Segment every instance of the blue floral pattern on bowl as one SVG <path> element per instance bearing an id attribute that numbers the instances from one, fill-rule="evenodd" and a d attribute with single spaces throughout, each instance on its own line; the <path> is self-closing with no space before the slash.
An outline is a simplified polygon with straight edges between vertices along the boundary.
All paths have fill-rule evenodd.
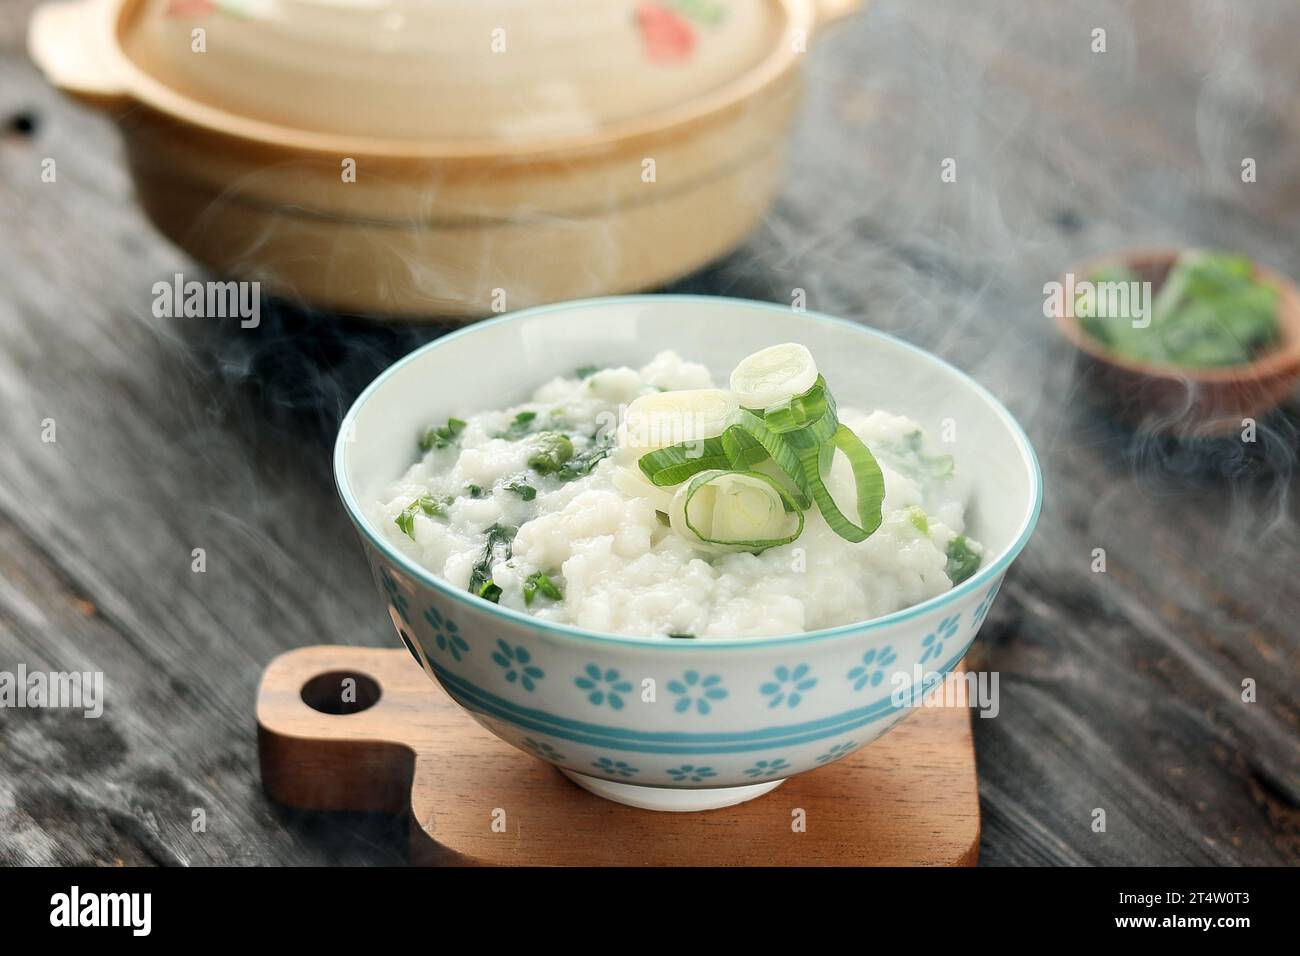
<path id="1" fill-rule="evenodd" d="M 465 639 L 460 635 L 458 625 L 449 618 L 444 617 L 436 607 L 429 607 L 425 612 L 425 618 L 435 633 L 435 644 L 439 651 L 449 652 L 454 660 L 460 662 L 463 653 L 469 653 L 469 646 Z"/>
<path id="2" fill-rule="evenodd" d="M 987 591 L 974 611 L 972 619 L 972 628 L 979 628 L 991 607 L 993 601 L 999 592 L 1001 581 L 999 580 L 992 585 Z"/>
<path id="3" fill-rule="evenodd" d="M 938 661 L 942 659 L 945 642 L 956 635 L 960 615 L 952 615 L 941 620 L 935 630 L 927 634 L 922 641 L 923 652 L 920 658 L 920 664 L 932 660 Z"/>
<path id="4" fill-rule="evenodd" d="M 554 748 L 551 744 L 544 742 L 540 742 L 530 737 L 525 737 L 520 745 L 545 761 L 560 761 L 565 759 L 563 755 Z"/>
<path id="5" fill-rule="evenodd" d="M 670 769 L 666 772 L 674 782 L 689 782 L 698 783 L 715 776 L 716 772 L 710 766 L 700 766 L 689 764 L 684 764 L 679 767 Z"/>
<path id="6" fill-rule="evenodd" d="M 602 756 L 592 763 L 593 767 L 606 774 L 629 778 L 640 772 L 638 768 L 632 766 L 621 760 L 615 760 Z"/>
<path id="7" fill-rule="evenodd" d="M 603 671 L 594 663 L 586 666 L 584 676 L 580 676 L 575 679 L 576 686 L 587 693 L 588 702 L 598 707 L 607 702 L 613 710 L 621 710 L 625 704 L 623 695 L 631 692 L 633 684 L 623 679 L 618 669 L 610 668 Z"/>
<path id="8" fill-rule="evenodd" d="M 854 741 L 846 741 L 834 745 L 825 753 L 816 758 L 817 764 L 825 764 L 840 759 L 857 748 L 858 744 Z"/>
<path id="9" fill-rule="evenodd" d="M 518 681 L 527 692 L 535 691 L 536 682 L 545 676 L 544 671 L 531 663 L 532 659 L 531 653 L 521 645 L 512 646 L 499 638 L 497 642 L 498 650 L 491 655 L 494 662 L 504 669 L 506 682 L 513 683 Z"/>
<path id="10" fill-rule="evenodd" d="M 674 711 L 679 714 L 689 711 L 693 704 L 699 715 L 708 715 L 712 709 L 711 701 L 718 701 L 726 698 L 729 694 L 721 685 L 722 679 L 720 675 L 714 674 L 703 677 L 695 670 L 687 670 L 681 679 L 670 680 L 666 685 L 668 690 L 678 698 L 674 705 Z"/>
<path id="11" fill-rule="evenodd" d="M 916 673 L 941 673 L 955 664 L 973 636 L 972 621 L 994 582 L 1011 570 L 1032 532 L 1042 504 L 1042 472 L 1023 430 L 983 387 L 924 352 L 881 337 L 861 324 L 794 312 L 779 304 L 687 297 L 652 296 L 607 299 L 515 313 L 451 339 L 437 339 L 378 377 L 344 419 L 333 453 L 334 477 L 344 508 L 360 535 L 368 567 L 382 610 L 406 636 L 431 679 L 474 719 L 531 760 L 540 758 L 612 797 L 681 809 L 719 805 L 842 758 L 853 765 L 885 728 L 920 709 L 891 698 L 896 672 Z M 418 456 L 410 438 L 428 426 L 429 417 L 502 406 L 501 381 L 478 372 L 496 363 L 530 370 L 510 393 L 515 397 L 573 369 L 562 348 L 533 356 L 527 346 L 536 337 L 585 342 L 587 353 L 631 359 L 646 337 L 691 343 L 691 359 L 711 368 L 733 367 L 737 343 L 752 339 L 755 327 L 774 323 L 818 355 L 870 353 L 907 381 L 944 385 L 916 390 L 907 409 L 919 421 L 937 421 L 959 405 L 966 444 L 994 451 L 958 462 L 975 502 L 997 502 L 972 516 L 986 545 L 984 565 L 965 583 L 883 617 L 808 634 L 788 631 L 750 638 L 704 635 L 708 628 L 677 622 L 698 640 L 671 640 L 626 633 L 635 608 L 609 607 L 566 624 L 558 613 L 524 614 L 522 600 L 486 601 L 443 577 L 441 568 L 421 569 L 392 519 L 375 512 L 380 475 L 402 476 Z M 468 647 L 457 662 L 424 614 L 431 605 L 452 619 Z M 841 399 L 870 407 L 871 383 L 849 375 Z M 441 383 L 433 405 L 412 399 L 429 380 Z M 596 763 L 601 758 L 640 769 L 630 778 Z M 527 667 L 545 671 L 530 693 L 521 682 Z M 667 684 L 679 680 L 688 693 L 672 694 Z M 521 645 L 531 657 L 521 665 L 514 650 Z M 686 671 L 696 671 L 701 682 L 687 686 Z M 775 672 L 779 664 L 790 670 L 784 681 Z M 897 659 L 883 664 L 885 645 Z M 378 421 L 390 428 L 353 427 Z"/>
<path id="12" fill-rule="evenodd" d="M 778 708 L 783 702 L 790 708 L 797 707 L 805 694 L 817 685 L 817 678 L 807 676 L 810 668 L 807 664 L 800 664 L 793 668 L 783 665 L 776 667 L 774 671 L 775 680 L 762 684 L 759 689 L 761 694 L 771 698 L 768 704 L 768 708 Z"/>
<path id="13" fill-rule="evenodd" d="M 386 598 L 389 604 L 397 613 L 405 624 L 411 625 L 409 610 L 409 600 L 400 588 L 396 580 L 388 570 L 382 569 L 381 574 L 382 583 Z"/>
<path id="14" fill-rule="evenodd" d="M 782 757 L 769 760 L 759 760 L 751 767 L 744 770 L 744 775 L 755 778 L 771 777 L 783 772 L 788 772 L 792 766 Z"/>
<path id="15" fill-rule="evenodd" d="M 889 644 L 878 649 L 873 648 L 864 653 L 861 664 L 851 669 L 847 675 L 847 679 L 852 682 L 854 691 L 859 691 L 868 686 L 874 688 L 879 686 L 883 681 L 887 668 L 897 661 L 897 655 Z"/>

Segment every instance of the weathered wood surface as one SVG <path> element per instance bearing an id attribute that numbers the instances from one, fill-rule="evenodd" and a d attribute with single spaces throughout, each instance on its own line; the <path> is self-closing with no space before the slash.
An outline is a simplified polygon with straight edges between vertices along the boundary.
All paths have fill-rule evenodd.
<path id="1" fill-rule="evenodd" d="M 1115 428 L 1080 402 L 1071 356 L 1042 315 L 1042 285 L 1079 256 L 1121 245 L 1192 242 L 1241 249 L 1289 275 L 1300 275 L 1300 61 L 1293 55 L 1300 10 L 1294 3 L 1025 4 L 880 1 L 818 47 L 778 209 L 742 251 L 677 288 L 788 301 L 794 287 L 807 290 L 810 307 L 861 319 L 931 348 L 989 385 L 1025 423 L 1043 460 L 1048 495 L 1037 535 L 1011 575 L 970 663 L 1001 672 L 1001 715 L 975 723 L 984 822 L 982 863 L 1294 863 L 1300 861 L 1300 602 L 1296 400 L 1261 429 L 1260 441 L 1177 449 Z M 258 331 L 151 317 L 151 284 L 194 266 L 152 231 L 134 204 L 113 127 L 46 88 L 22 51 L 29 0 L 0 6 L 0 669 L 104 670 L 107 712 L 97 721 L 58 712 L 0 711 L 0 863 L 235 863 L 394 862 L 406 856 L 403 822 L 290 813 L 267 802 L 258 782 L 252 706 L 260 669 L 280 650 L 321 642 L 391 646 L 392 637 L 331 486 L 327 453 L 330 428 L 359 386 L 384 363 L 433 333 L 360 328 L 289 314 L 266 316 Z M 58 183 L 40 182 L 40 159 L 57 158 Z M 942 158 L 958 160 L 958 182 L 939 183 Z M 1107 29 L 1108 53 L 1089 52 L 1092 28 Z M 1256 158 L 1259 182 L 1240 182 L 1240 160 Z M 1258 681 L 1258 703 L 1241 702 L 1242 679 Z M 1107 549 L 1107 573 L 1089 571 L 1096 547 Z M 43 419 L 56 419 L 57 443 L 41 442 Z M 190 570 L 194 547 L 206 549 L 206 573 Z M 1107 833 L 1092 832 L 1093 809 L 1106 809 Z M 206 810 L 207 832 L 191 831 L 193 809 Z"/>

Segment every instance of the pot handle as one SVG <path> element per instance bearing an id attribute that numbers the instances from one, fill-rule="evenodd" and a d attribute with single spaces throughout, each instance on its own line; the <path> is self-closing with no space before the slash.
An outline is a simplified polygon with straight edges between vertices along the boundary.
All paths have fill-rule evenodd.
<path id="1" fill-rule="evenodd" d="M 54 86 L 80 101 L 103 110 L 111 110 L 124 106 L 129 98 L 123 86 L 114 74 L 107 47 L 112 26 L 109 6 L 102 0 L 61 0 L 40 5 L 32 14 L 28 31 L 28 51 L 31 58 Z"/>
<path id="2" fill-rule="evenodd" d="M 852 14 L 859 12 L 865 5 L 865 0 L 814 0 L 816 26 L 820 30 Z"/>

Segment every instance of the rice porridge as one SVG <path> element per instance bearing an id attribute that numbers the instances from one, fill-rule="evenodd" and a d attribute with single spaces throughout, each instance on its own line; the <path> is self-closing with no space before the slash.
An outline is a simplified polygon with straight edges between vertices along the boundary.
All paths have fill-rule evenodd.
<path id="1" fill-rule="evenodd" d="M 926 440 L 914 421 L 888 411 L 838 407 L 803 346 L 781 345 L 756 353 L 739 364 L 728 388 L 716 385 L 705 367 L 664 350 L 641 368 L 587 368 L 540 385 L 527 402 L 507 408 L 466 413 L 432 425 L 411 453 L 419 459 L 372 506 L 372 516 L 396 548 L 452 586 L 544 620 L 615 634 L 701 639 L 789 634 L 870 620 L 936 596 L 976 571 L 983 548 L 963 534 L 967 486 L 953 460 Z"/>

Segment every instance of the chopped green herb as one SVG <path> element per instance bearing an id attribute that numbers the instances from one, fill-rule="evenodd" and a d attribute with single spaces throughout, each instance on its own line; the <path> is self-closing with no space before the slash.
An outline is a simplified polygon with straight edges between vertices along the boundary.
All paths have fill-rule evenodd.
<path id="1" fill-rule="evenodd" d="M 456 418 L 449 418 L 446 425 L 429 428 L 419 442 L 420 450 L 426 452 L 432 449 L 442 449 L 448 447 L 460 434 L 466 426 L 466 422 Z"/>
<path id="2" fill-rule="evenodd" d="M 695 639 L 696 635 L 686 632 L 669 632 L 666 636 L 672 639 Z"/>
<path id="3" fill-rule="evenodd" d="M 514 492 L 520 496 L 525 501 L 531 501 L 535 499 L 537 494 L 537 489 L 519 479 L 513 479 L 502 486 L 507 490 Z"/>
<path id="4" fill-rule="evenodd" d="M 1101 292 L 1104 283 L 1132 283 L 1125 288 L 1138 288 L 1139 276 L 1125 268 L 1102 268 L 1087 277 L 1096 291 L 1094 302 L 1076 301 L 1075 313 L 1083 329 L 1096 340 L 1119 354 L 1154 363 L 1198 367 L 1245 364 L 1274 345 L 1280 334 L 1277 308 L 1278 290 L 1255 279 L 1253 263 L 1245 256 L 1191 250 L 1180 255 L 1157 291 L 1142 323 L 1141 302 L 1132 302 L 1133 295 L 1114 296 Z"/>
<path id="5" fill-rule="evenodd" d="M 527 461 L 528 465 L 541 475 L 547 475 L 557 473 L 563 464 L 573 457 L 574 449 L 571 441 L 567 436 L 557 432 L 546 431 L 539 433 L 534 440 L 534 449 Z"/>
<path id="6" fill-rule="evenodd" d="M 946 481 L 955 475 L 955 463 L 952 455 L 946 454 L 930 455 L 924 449 L 922 432 L 918 429 L 903 436 L 901 444 L 903 452 L 914 454 L 920 467 L 919 472 L 922 477 L 934 481 Z M 886 450 L 899 448 L 896 442 L 881 443 Z"/>
<path id="7" fill-rule="evenodd" d="M 589 378 L 600 370 L 598 366 L 594 365 L 586 365 L 580 367 L 575 370 L 575 374 L 578 379 L 583 380 Z"/>
<path id="8" fill-rule="evenodd" d="M 545 573 L 538 571 L 526 578 L 522 587 L 523 595 L 526 606 L 531 606 L 538 593 L 553 600 L 562 600 L 562 594 L 558 587 L 553 583 Z"/>
<path id="9" fill-rule="evenodd" d="M 515 418 L 504 432 L 497 433 L 494 437 L 510 440 L 518 440 L 526 436 L 531 432 L 537 413 L 533 411 L 524 411 L 517 414 Z"/>
<path id="10" fill-rule="evenodd" d="M 501 593 L 500 587 L 495 584 L 491 577 L 493 565 L 499 561 L 508 561 L 511 556 L 513 540 L 518 529 L 512 526 L 497 523 L 484 530 L 487 536 L 483 553 L 472 569 L 468 590 L 480 597 L 493 603 L 498 603 Z"/>
<path id="11" fill-rule="evenodd" d="M 980 556 L 973 551 L 965 535 L 958 535 L 949 542 L 946 549 L 947 558 L 946 573 L 954 586 L 965 580 L 975 573 L 981 562 Z"/>
<path id="12" fill-rule="evenodd" d="M 944 454 L 935 455 L 921 454 L 919 459 L 924 477 L 937 481 L 945 481 L 952 478 L 955 473 L 955 463 L 952 455 Z"/>
<path id="13" fill-rule="evenodd" d="M 598 431 L 593 437 L 593 442 L 584 450 L 574 455 L 561 466 L 556 475 L 563 481 L 571 481 L 588 475 L 597 464 L 612 453 L 614 445 L 614 434 L 612 430 L 605 433 Z"/>
<path id="14" fill-rule="evenodd" d="M 445 517 L 446 509 L 453 500 L 450 496 L 427 494 L 412 501 L 396 518 L 395 522 L 403 533 L 414 540 L 413 528 L 415 515 L 419 512 L 431 517 Z"/>
<path id="15" fill-rule="evenodd" d="M 465 496 L 474 499 L 481 499 L 487 496 L 484 488 L 476 484 L 467 484 L 464 490 Z"/>
<path id="16" fill-rule="evenodd" d="M 909 521 L 921 532 L 924 534 L 929 534 L 929 526 L 928 517 L 925 511 L 918 506 L 910 506 L 903 510 L 907 516 Z"/>

